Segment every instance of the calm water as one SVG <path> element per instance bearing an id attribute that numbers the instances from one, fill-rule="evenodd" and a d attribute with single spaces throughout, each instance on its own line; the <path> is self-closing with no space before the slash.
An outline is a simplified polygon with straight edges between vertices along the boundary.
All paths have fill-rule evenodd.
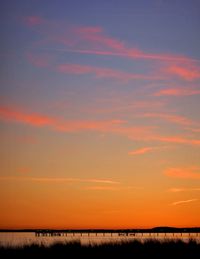
<path id="1" fill-rule="evenodd" d="M 82 236 L 78 233 L 76 233 L 74 237 L 72 234 L 68 234 L 68 236 L 56 236 L 52 237 L 48 236 L 44 236 L 36 237 L 34 232 L 19 233 L 13 232 L 5 233 L 7 232 L 4 232 L 0 233 L 0 245 L 7 246 L 21 246 L 29 244 L 43 244 L 47 246 L 52 244 L 55 242 L 67 242 L 71 241 L 80 240 L 82 244 L 94 243 L 111 242 L 115 242 L 123 240 L 128 240 L 139 239 L 143 241 L 150 238 L 162 240 L 167 239 L 181 239 L 185 241 L 186 242 L 191 238 L 192 238 L 196 239 L 200 244 L 200 233 L 196 234 L 190 234 L 190 236 L 187 234 L 183 234 L 182 236 L 179 234 L 174 234 L 174 236 L 171 234 L 162 234 L 162 233 L 157 236 L 157 234 L 151 234 L 151 236 L 147 233 L 143 234 L 143 237 L 141 234 L 137 234 L 134 236 L 118 236 L 118 234 L 113 234 L 111 237 L 111 234 L 105 234 L 105 236 L 104 237 L 102 233 L 98 233 L 97 237 L 96 234 L 90 234 L 89 238 L 87 234 L 83 234 Z"/>

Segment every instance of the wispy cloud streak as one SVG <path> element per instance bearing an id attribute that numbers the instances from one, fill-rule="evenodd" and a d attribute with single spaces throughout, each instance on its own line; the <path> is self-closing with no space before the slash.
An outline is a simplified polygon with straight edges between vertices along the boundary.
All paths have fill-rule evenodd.
<path id="1" fill-rule="evenodd" d="M 90 131 L 107 133 L 111 133 L 128 137 L 128 138 L 139 141 L 153 141 L 166 143 L 183 144 L 193 145 L 200 146 L 200 140 L 196 139 L 192 139 L 186 138 L 182 136 L 161 136 L 155 132 L 155 127 L 151 126 L 129 126 L 126 121 L 119 120 L 99 121 L 84 120 L 76 121 L 64 120 L 66 119 L 52 117 L 34 113 L 27 113 L 22 110 L 0 106 L 0 119 L 6 121 L 12 121 L 29 125 L 37 127 L 48 127 L 56 131 L 63 132 L 71 132 Z"/>
<path id="2" fill-rule="evenodd" d="M 179 192 L 194 192 L 192 191 L 196 192 L 194 191 L 200 191 L 200 188 L 171 188 L 167 191 L 172 192 L 176 192 L 174 193 Z"/>
<path id="3" fill-rule="evenodd" d="M 169 74 L 174 75 L 180 77 L 180 78 L 188 81 L 192 81 L 200 78 L 200 68 L 198 66 L 190 65 L 192 64 L 187 64 L 187 66 L 173 65 L 168 67 L 166 71 Z"/>
<path id="4" fill-rule="evenodd" d="M 175 97 L 182 96 L 186 96 L 199 95 L 200 93 L 200 89 L 194 88 L 184 88 L 178 87 L 180 88 L 168 88 L 162 89 L 158 91 L 153 95 L 158 96 L 177 96 Z"/>
<path id="5" fill-rule="evenodd" d="M 174 201 L 171 205 L 175 206 L 178 205 L 189 203 L 194 202 L 199 200 L 197 199 L 190 199 L 188 200 L 183 200 L 175 202 Z"/>
<path id="6" fill-rule="evenodd" d="M 9 107 L 0 106 L 0 118 L 4 120 L 8 120 L 20 122 L 28 124 L 35 126 L 44 126 L 51 125 L 56 122 L 55 121 L 54 119 L 47 116 L 45 116 L 37 114 L 31 113 L 33 114 L 26 113 L 17 109 L 7 108 Z"/>
<path id="7" fill-rule="evenodd" d="M 26 177 L 8 176 L 1 176 L 0 179 L 2 181 L 23 181 L 40 182 L 64 183 L 64 182 L 71 183 L 95 183 L 113 185 L 118 184 L 121 182 L 111 180 L 109 179 L 91 179 L 77 178 L 73 178 L 55 177 Z"/>
<path id="8" fill-rule="evenodd" d="M 114 191 L 138 191 L 136 192 L 141 191 L 144 189 L 142 187 L 130 186 L 124 186 L 120 184 L 118 185 L 95 185 L 83 187 L 84 190 L 105 191 L 103 190 Z"/>
<path id="9" fill-rule="evenodd" d="M 118 70 L 111 69 L 109 68 L 105 68 L 90 66 L 83 65 L 77 64 L 63 64 L 57 66 L 57 71 L 61 72 L 62 73 L 73 74 L 77 75 L 92 74 L 96 76 L 98 78 L 110 78 L 122 81 L 124 82 L 137 79 L 148 80 L 161 80 L 164 78 L 160 76 L 149 75 L 139 74 L 129 73 Z"/>
<path id="10" fill-rule="evenodd" d="M 181 136 L 155 136 L 155 140 L 166 143 L 182 144 L 198 146 L 200 145 L 200 140 L 198 139 L 192 139 Z"/>
<path id="11" fill-rule="evenodd" d="M 55 48 L 55 50 L 62 51 L 68 51 L 86 54 L 100 55 L 117 56 L 133 59 L 142 59 L 151 60 L 179 62 L 193 62 L 197 60 L 181 55 L 170 54 L 160 53 L 153 53 L 145 51 L 139 48 L 127 46 L 124 41 L 119 40 L 113 37 L 106 35 L 102 27 L 96 26 L 77 26 L 62 24 L 46 20 L 40 17 L 28 16 L 24 18 L 24 23 L 35 28 L 42 24 L 42 29 L 38 30 L 48 41 L 62 44 L 66 48 Z M 59 30 L 62 27 L 66 28 L 63 32 Z M 49 30 L 51 33 L 50 35 Z M 51 30 L 48 29 L 51 28 Z"/>
<path id="12" fill-rule="evenodd" d="M 200 179 L 200 168 L 198 167 L 190 167 L 186 168 L 169 168 L 165 170 L 164 174 L 170 177 L 176 178 L 189 179 Z"/>
<path id="13" fill-rule="evenodd" d="M 189 125 L 193 124 L 193 122 L 187 118 L 186 117 L 172 114 L 162 113 L 145 113 L 140 116 L 148 118 L 154 118 L 164 120 L 166 120 L 173 123 L 184 125 Z"/>
<path id="14" fill-rule="evenodd" d="M 88 186 L 83 188 L 84 190 L 99 191 L 117 191 L 122 189 L 114 186 Z"/>
<path id="15" fill-rule="evenodd" d="M 103 132 L 112 133 L 125 136 L 136 140 L 147 139 L 152 133 L 152 127 L 144 126 L 134 126 L 136 127 L 127 126 L 125 121 L 120 120 L 100 121 L 93 121 L 87 120 L 73 121 L 65 120 L 60 118 L 56 118 L 49 116 L 43 116 L 43 115 L 24 112 L 18 109 L 13 109 L 1 106 L 0 109 L 0 119 L 7 121 L 13 121 L 22 123 L 37 127 L 44 127 L 44 126 L 52 128 L 54 130 L 62 132 L 71 132 L 86 131 L 90 131 Z"/>
<path id="16" fill-rule="evenodd" d="M 165 54 L 160 54 L 150 53 L 144 52 L 138 49 L 128 48 L 127 47 L 122 51 L 123 50 L 118 51 L 102 50 L 83 49 L 75 48 L 59 48 L 61 49 L 56 48 L 53 50 L 57 51 L 70 52 L 78 53 L 95 55 L 112 56 L 127 58 L 132 59 L 138 59 L 151 60 L 164 61 L 168 61 L 175 62 L 173 61 L 188 62 L 195 62 L 199 60 L 197 60 L 188 58 L 184 56 L 169 55 Z"/>
<path id="17" fill-rule="evenodd" d="M 131 155 L 141 155 L 151 152 L 155 149 L 157 148 L 153 147 L 143 147 L 145 148 L 136 149 L 138 150 L 129 151 L 128 154 Z"/>

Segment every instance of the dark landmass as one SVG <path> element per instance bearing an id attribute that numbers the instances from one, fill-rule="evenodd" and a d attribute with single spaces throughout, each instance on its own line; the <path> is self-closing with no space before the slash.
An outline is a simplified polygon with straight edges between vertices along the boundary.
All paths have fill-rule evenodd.
<path id="1" fill-rule="evenodd" d="M 148 229 L 0 229 L 0 232 L 53 232 L 74 233 L 200 233 L 200 227 L 185 228 L 181 228 L 162 226 L 164 227 L 156 227 Z"/>
<path id="2" fill-rule="evenodd" d="M 200 258 L 200 244 L 195 241 L 196 240 L 191 240 L 187 243 L 180 240 L 167 240 L 163 241 L 153 240 L 147 240 L 143 242 L 138 240 L 134 240 L 130 241 L 123 241 L 110 243 L 96 244 L 81 245 L 80 241 L 77 241 L 65 244 L 61 243 L 56 243 L 50 246 L 38 245 L 33 244 L 20 247 L 6 247 L 0 246 L 0 258 L 4 259 L 11 258 L 30 258 L 28 259 L 37 258 L 85 258 L 89 259 L 116 258 L 124 258 L 122 259 L 131 258 L 144 259 L 151 258 L 156 259 L 173 258 L 190 259 Z"/>

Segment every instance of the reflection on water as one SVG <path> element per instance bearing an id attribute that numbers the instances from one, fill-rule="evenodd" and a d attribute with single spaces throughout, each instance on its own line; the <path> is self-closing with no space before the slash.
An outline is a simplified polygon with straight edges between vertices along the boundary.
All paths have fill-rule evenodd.
<path id="1" fill-rule="evenodd" d="M 126 236 L 120 236 L 115 233 L 111 234 L 107 233 L 103 235 L 103 233 L 97 233 L 99 234 L 92 233 L 89 237 L 87 233 L 82 234 L 82 236 L 78 233 L 74 234 L 69 234 L 66 236 L 52 236 L 54 237 L 44 236 L 36 237 L 34 232 L 16 233 L 18 232 L 2 232 L 0 235 L 0 245 L 7 246 L 20 246 L 33 244 L 42 244 L 47 246 L 52 244 L 56 242 L 67 242 L 79 240 L 83 244 L 94 243 L 113 242 L 137 239 L 143 241 L 147 239 L 157 239 L 161 240 L 168 239 L 180 239 L 186 242 L 192 238 L 196 240 L 200 243 L 200 233 L 191 233 L 190 235 L 187 233 L 179 234 L 181 233 L 173 233 L 175 234 L 168 233 L 166 234 L 162 233 L 156 234 L 158 233 L 152 234 L 146 233 L 144 234 L 138 233 L 133 236 L 132 235 Z"/>

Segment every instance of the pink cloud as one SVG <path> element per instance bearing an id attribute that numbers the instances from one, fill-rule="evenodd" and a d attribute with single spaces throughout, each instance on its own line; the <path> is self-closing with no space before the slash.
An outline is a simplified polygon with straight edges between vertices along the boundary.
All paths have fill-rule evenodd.
<path id="1" fill-rule="evenodd" d="M 193 122 L 187 118 L 183 116 L 173 115 L 174 114 L 158 113 L 146 113 L 140 116 L 143 116 L 141 117 L 152 118 L 157 118 L 159 119 L 168 121 L 174 123 L 182 125 L 189 125 L 193 124 Z"/>
<path id="2" fill-rule="evenodd" d="M 75 48 L 68 49 L 56 49 L 54 50 L 62 51 L 66 51 L 79 53 L 86 54 L 96 55 L 111 56 L 117 56 L 132 59 L 142 59 L 151 60 L 166 61 L 170 61 L 191 62 L 195 62 L 197 61 L 184 56 L 179 56 L 163 54 L 151 54 L 138 49 L 139 50 L 135 49 L 127 48 L 126 49 L 122 51 L 118 51 L 114 50 L 114 51 L 103 49 L 104 50 L 92 49 L 86 49 L 76 48 L 73 46 Z"/>
<path id="3" fill-rule="evenodd" d="M 165 170 L 164 174 L 170 177 L 176 178 L 189 179 L 200 179 L 200 168 L 198 167 L 188 167 L 186 168 L 169 168 L 166 170 Z"/>
<path id="4" fill-rule="evenodd" d="M 38 114 L 32 113 L 28 113 L 18 109 L 13 109 L 1 106 L 0 109 L 0 119 L 8 121 L 13 121 L 22 123 L 37 127 L 47 126 L 57 131 L 67 132 L 82 131 L 87 131 L 85 130 L 91 131 L 104 132 L 117 134 L 127 136 L 134 139 L 146 139 L 150 133 L 152 128 L 143 126 L 129 127 L 125 126 L 126 122 L 121 120 L 96 121 L 86 120 L 78 121 L 74 121 L 66 120 L 59 118 L 54 118 L 50 116 L 45 116 Z"/>
<path id="5" fill-rule="evenodd" d="M 54 130 L 62 132 L 68 132 L 91 131 L 105 133 L 110 133 L 124 136 L 137 141 L 154 141 L 168 143 L 183 144 L 196 145 L 200 145 L 200 140 L 196 139 L 189 139 L 182 136 L 161 136 L 155 132 L 155 126 L 131 126 L 127 125 L 126 121 L 118 120 L 109 120 L 105 121 L 81 120 L 66 120 L 61 118 L 57 118 L 49 116 L 45 116 L 40 114 L 23 112 L 23 110 L 10 108 L 6 107 L 0 106 L 0 119 L 6 121 L 14 121 L 20 123 L 26 124 L 37 127 L 49 127 Z"/>
<path id="6" fill-rule="evenodd" d="M 200 133 L 200 128 L 188 128 L 188 130 L 189 130 L 196 133 Z"/>
<path id="7" fill-rule="evenodd" d="M 187 65 L 187 67 L 185 66 L 172 65 L 167 68 L 166 72 L 172 75 L 178 76 L 179 77 L 185 80 L 186 80 L 190 81 L 195 80 L 200 78 L 200 68 L 193 65 Z"/>
<path id="8" fill-rule="evenodd" d="M 99 27 L 87 27 L 81 26 L 79 27 L 73 27 L 73 31 L 77 38 L 78 37 L 80 42 L 84 41 L 86 44 L 85 48 L 76 48 L 79 46 L 74 45 L 75 48 L 71 50 L 76 52 L 99 55 L 113 55 L 130 58 L 137 59 L 145 59 L 167 61 L 181 61 L 186 62 L 197 61 L 182 55 L 177 55 L 161 53 L 161 54 L 146 52 L 139 48 L 135 47 L 129 47 L 123 42 L 113 37 L 110 37 L 105 34 L 103 28 Z"/>
<path id="9" fill-rule="evenodd" d="M 113 50 L 123 51 L 125 48 L 124 44 L 120 41 L 110 37 L 104 35 L 103 30 L 101 27 L 76 27 L 74 30 L 75 33 L 80 36 L 80 38 L 91 43 L 92 41 L 96 46 L 97 47 L 107 47 Z"/>
<path id="10" fill-rule="evenodd" d="M 35 126 L 51 126 L 55 129 L 62 131 L 72 131 L 77 130 L 102 128 L 102 129 L 109 124 L 115 124 L 115 122 L 108 122 L 88 121 L 65 121 L 61 120 L 48 116 L 44 116 L 39 114 L 27 113 L 18 109 L 13 109 L 4 107 L 0 107 L 0 115 L 1 119 L 5 120 L 9 120 L 23 123 Z"/>
<path id="11" fill-rule="evenodd" d="M 115 120 L 110 120 L 112 121 L 63 121 L 63 122 L 56 125 L 55 128 L 56 130 L 66 132 L 80 131 L 84 131 L 86 130 L 99 132 L 106 133 L 110 133 L 120 135 L 136 140 L 146 140 L 150 137 L 151 133 L 152 127 L 141 126 L 129 127 L 126 125 L 120 124 L 115 122 Z"/>
<path id="12" fill-rule="evenodd" d="M 163 78 L 152 75 L 135 74 L 131 73 L 123 72 L 123 71 L 106 68 L 105 68 L 90 66 L 75 64 L 63 64 L 57 66 L 57 70 L 62 73 L 74 74 L 78 75 L 89 74 L 93 74 L 98 78 L 110 78 L 122 81 L 128 81 L 137 79 L 148 80 L 158 79 L 159 80 Z"/>
<path id="13" fill-rule="evenodd" d="M 200 140 L 196 139 L 190 139 L 180 136 L 168 136 L 166 137 L 162 136 L 158 136 L 156 137 L 155 135 L 155 139 L 156 139 L 161 142 L 167 143 L 182 144 L 186 144 L 190 145 L 199 146 L 200 144 Z"/>
<path id="14" fill-rule="evenodd" d="M 129 155 L 141 155 L 152 152 L 158 150 L 160 150 L 168 148 L 167 146 L 161 146 L 159 147 L 146 147 L 135 150 L 128 152 Z"/>
<path id="15" fill-rule="evenodd" d="M 24 113 L 24 112 L 17 109 L 17 110 L 1 106 L 0 109 L 0 117 L 1 119 L 14 121 L 32 125 L 35 126 L 44 126 L 51 125 L 54 123 L 54 119 L 50 118 L 50 117 L 37 114 L 32 114 Z"/>
<path id="16" fill-rule="evenodd" d="M 115 126 L 115 125 L 116 124 L 111 121 L 91 121 L 87 120 L 85 121 L 60 121 L 58 122 L 54 125 L 57 130 L 65 132 L 76 131 L 88 130 L 97 131 L 105 131 L 109 129 L 110 127 Z"/>
<path id="17" fill-rule="evenodd" d="M 159 109 L 165 105 L 165 102 L 161 101 L 150 100 L 146 101 L 141 100 L 138 101 L 134 99 L 135 98 L 133 97 L 142 93 L 134 91 L 134 96 L 132 95 L 130 94 L 128 98 L 126 97 L 120 96 L 120 99 L 113 97 L 105 99 L 98 99 L 97 101 L 102 103 L 101 107 L 96 108 L 96 106 L 87 108 L 87 112 L 89 113 L 93 113 L 97 114 L 102 113 L 117 113 L 126 111 L 135 112 L 143 110 L 152 110 Z"/>
<path id="18" fill-rule="evenodd" d="M 93 67 L 87 66 L 76 64 L 62 64 L 64 65 L 59 65 L 57 68 L 59 72 L 63 73 L 76 74 L 88 74 L 94 72 Z"/>
<path id="19" fill-rule="evenodd" d="M 38 31 L 45 37 L 45 39 L 51 43 L 54 42 L 60 43 L 66 47 L 66 49 L 61 48 L 57 48 L 54 50 L 61 51 L 69 51 L 86 54 L 116 56 L 120 56 L 125 58 L 136 59 L 142 59 L 164 61 L 168 61 L 193 62 L 197 60 L 181 55 L 170 54 L 162 53 L 153 53 L 145 51 L 137 47 L 130 47 L 122 41 L 114 37 L 108 36 L 104 32 L 103 28 L 96 26 L 75 26 L 67 24 L 67 25 L 62 23 L 49 21 L 37 16 L 24 17 L 24 19 L 26 24 L 30 26 L 40 25 L 43 24 L 42 30 Z M 64 31 L 60 30 L 65 27 Z M 190 73 L 188 77 L 191 77 Z M 194 77 L 194 75 L 191 76 Z"/>
<path id="20" fill-rule="evenodd" d="M 137 59 L 148 59 L 168 61 L 182 61 L 187 62 L 192 60 L 192 59 L 179 55 L 160 54 L 150 53 L 146 52 L 138 48 L 134 47 L 127 47 L 125 43 L 113 37 L 109 37 L 104 33 L 103 28 L 99 27 L 87 27 L 81 26 L 79 27 L 74 27 L 72 31 L 74 37 L 78 38 L 77 44 L 73 45 L 72 51 L 75 52 L 99 55 L 113 55 L 130 58 Z M 78 48 L 81 42 L 84 43 L 85 48 Z"/>
<path id="21" fill-rule="evenodd" d="M 117 127 L 111 130 L 110 132 L 115 134 L 122 135 L 134 140 L 141 141 L 147 141 L 151 140 L 153 136 L 153 132 L 151 131 L 155 128 L 151 126 L 136 126 L 134 127 L 128 126 L 127 125 L 122 127 Z"/>
<path id="22" fill-rule="evenodd" d="M 162 89 L 155 93 L 154 95 L 157 96 L 187 96 L 200 94 L 200 89 L 190 88 L 165 88 L 167 89 Z"/>
<path id="23" fill-rule="evenodd" d="M 128 152 L 129 155 L 140 155 L 148 153 L 154 150 L 154 148 L 152 147 L 145 147 L 143 148 L 142 148 Z"/>

